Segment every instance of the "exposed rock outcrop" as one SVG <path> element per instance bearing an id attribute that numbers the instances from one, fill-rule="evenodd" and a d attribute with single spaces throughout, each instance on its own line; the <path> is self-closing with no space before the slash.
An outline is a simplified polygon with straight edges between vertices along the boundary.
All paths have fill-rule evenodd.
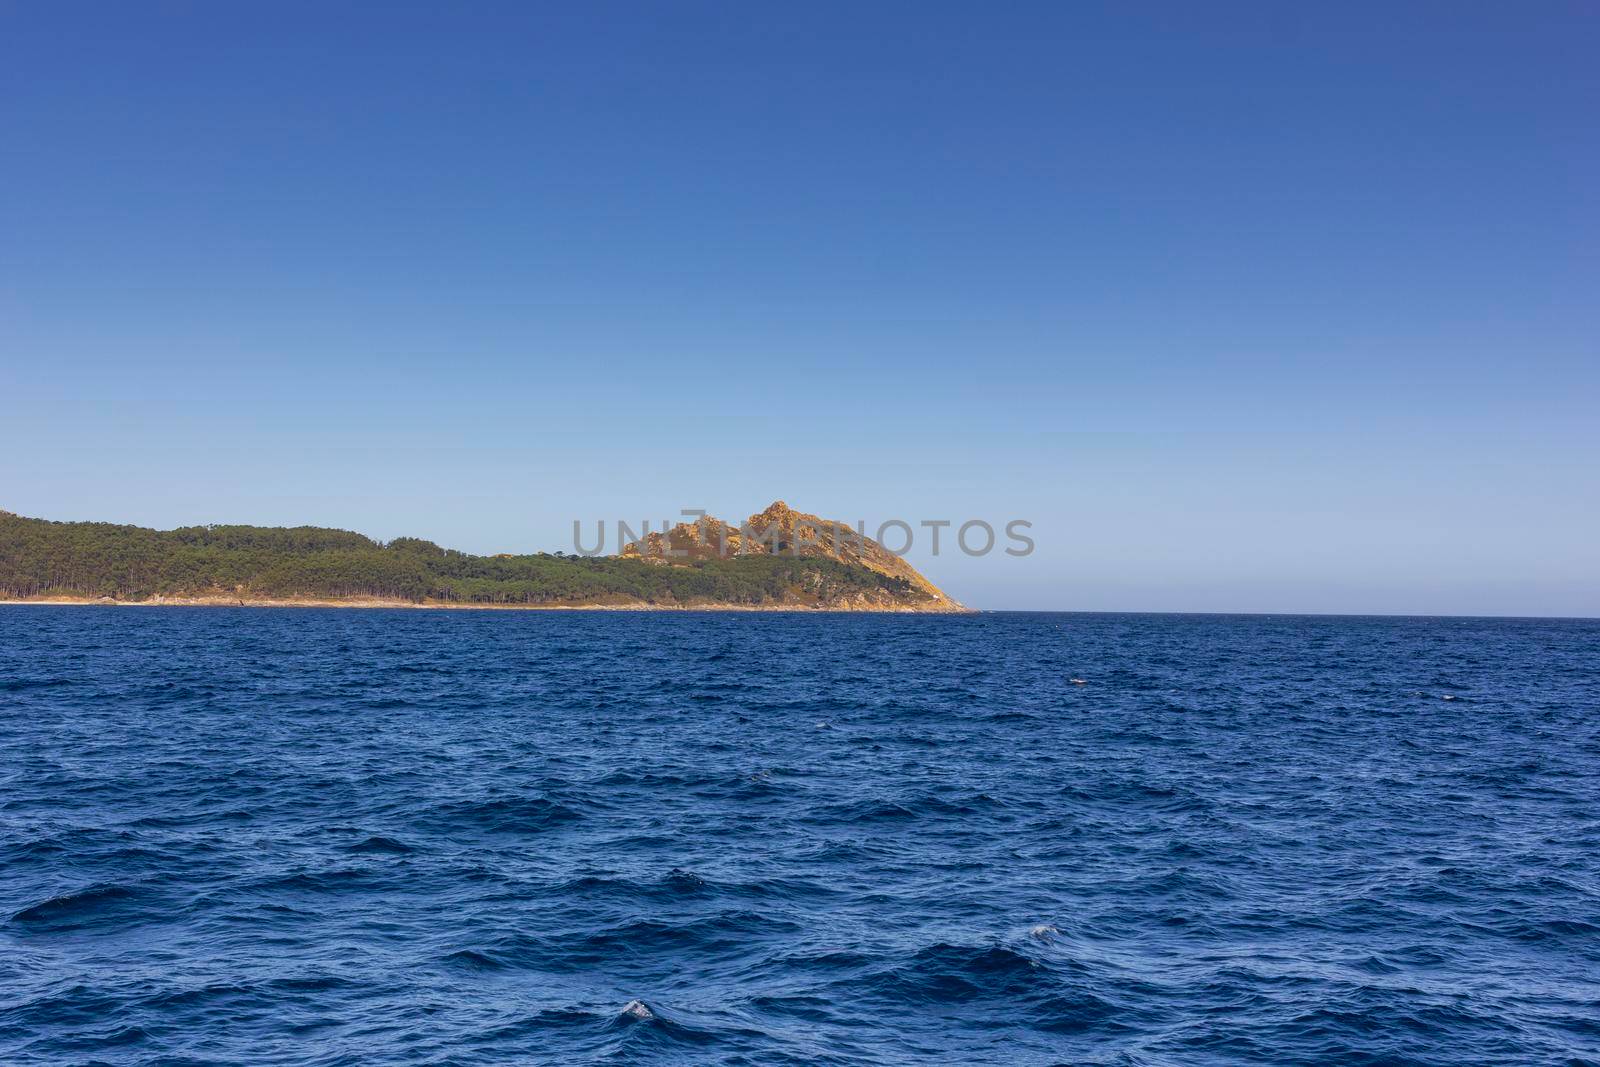
<path id="1" fill-rule="evenodd" d="M 858 566 L 905 582 L 919 599 L 928 598 L 942 610 L 965 610 L 903 559 L 870 537 L 859 527 L 797 511 L 779 499 L 738 527 L 708 515 L 692 523 L 680 523 L 664 533 L 655 531 L 623 547 L 621 556 L 671 564 L 697 559 L 724 558 L 764 554 L 831 559 L 847 565 Z"/>

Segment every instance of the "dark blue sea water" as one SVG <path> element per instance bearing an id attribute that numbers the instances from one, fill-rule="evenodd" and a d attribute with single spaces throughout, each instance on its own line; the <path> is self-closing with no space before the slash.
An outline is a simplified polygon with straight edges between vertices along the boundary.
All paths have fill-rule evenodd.
<path id="1" fill-rule="evenodd" d="M 0 607 L 0 1063 L 25 1064 L 1438 1064 L 1600 1064 L 1600 622 L 1013 614 L 933 617 Z"/>

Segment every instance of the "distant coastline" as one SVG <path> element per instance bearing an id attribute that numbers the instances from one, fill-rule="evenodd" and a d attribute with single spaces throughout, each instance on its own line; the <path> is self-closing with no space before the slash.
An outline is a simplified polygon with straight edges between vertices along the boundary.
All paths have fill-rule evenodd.
<path id="1" fill-rule="evenodd" d="M 0 511 L 0 603 L 126 606 L 392 608 L 530 610 L 763 611 L 919 613 L 958 613 L 968 611 L 896 555 L 838 523 L 795 511 L 779 501 L 753 516 L 737 531 L 709 517 L 629 544 L 615 557 L 564 552 L 478 556 L 409 536 L 383 542 L 349 531 L 314 527 L 198 526 L 165 531 L 113 523 L 48 521 Z"/>
<path id="2" fill-rule="evenodd" d="M 354 610 L 543 611 L 788 613 L 827 614 L 977 614 L 976 609 L 965 607 L 893 606 L 807 605 L 787 603 L 761 604 L 740 604 L 714 601 L 671 604 L 640 601 L 623 603 L 493 603 L 409 600 L 377 598 L 241 598 L 224 596 L 206 597 L 156 597 L 145 600 L 55 596 L 42 598 L 0 598 L 0 606 L 55 606 L 137 608 L 186 607 L 211 608 L 327 608 Z"/>

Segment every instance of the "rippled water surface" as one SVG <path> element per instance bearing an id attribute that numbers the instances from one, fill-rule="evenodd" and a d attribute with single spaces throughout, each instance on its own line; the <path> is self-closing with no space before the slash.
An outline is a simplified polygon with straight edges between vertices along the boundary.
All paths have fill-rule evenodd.
<path id="1" fill-rule="evenodd" d="M 0 606 L 0 1061 L 9 1064 L 1429 1064 L 1600 1064 L 1600 622 L 1009 614 L 955 617 L 66 608 Z"/>

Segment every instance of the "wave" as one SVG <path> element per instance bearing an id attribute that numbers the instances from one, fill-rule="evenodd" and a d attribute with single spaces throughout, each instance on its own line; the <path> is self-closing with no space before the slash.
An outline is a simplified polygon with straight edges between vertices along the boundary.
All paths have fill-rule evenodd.
<path id="1" fill-rule="evenodd" d="M 466 830 L 502 834 L 526 834 L 553 830 L 582 820 L 585 816 L 578 809 L 550 798 L 534 796 L 462 800 L 438 805 L 425 812 L 416 822 L 419 826 L 435 831 L 445 832 Z"/>
<path id="2" fill-rule="evenodd" d="M 380 835 L 372 835 L 357 843 L 347 846 L 346 851 L 354 853 L 370 853 L 394 855 L 410 855 L 415 849 L 394 838 Z"/>
<path id="3" fill-rule="evenodd" d="M 57 895 L 20 909 L 11 916 L 9 924 L 36 932 L 99 928 L 122 924 L 136 918 L 151 898 L 149 891 L 137 886 L 109 883 L 102 883 Z"/>

